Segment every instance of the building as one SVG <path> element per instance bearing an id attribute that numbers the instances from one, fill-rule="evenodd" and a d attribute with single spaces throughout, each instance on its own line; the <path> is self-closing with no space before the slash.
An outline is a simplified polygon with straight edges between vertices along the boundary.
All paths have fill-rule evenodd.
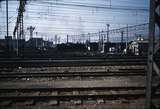
<path id="1" fill-rule="evenodd" d="M 43 38 L 30 38 L 26 43 L 26 47 L 33 48 L 42 48 L 43 46 Z"/>

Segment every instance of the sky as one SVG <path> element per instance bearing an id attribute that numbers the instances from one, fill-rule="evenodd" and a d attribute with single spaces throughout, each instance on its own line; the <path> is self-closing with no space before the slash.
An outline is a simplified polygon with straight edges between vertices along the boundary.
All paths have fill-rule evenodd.
<path id="1" fill-rule="evenodd" d="M 31 26 L 35 27 L 34 33 L 34 37 L 42 37 L 46 40 L 54 40 L 54 36 L 56 35 L 60 38 L 61 42 L 65 42 L 67 34 L 72 35 L 71 39 L 77 38 L 79 41 L 82 37 L 73 36 L 76 35 L 85 34 L 98 32 L 103 30 L 104 32 L 107 28 L 106 24 L 110 24 L 110 29 L 115 29 L 125 27 L 128 25 L 130 26 L 135 25 L 146 23 L 148 23 L 149 17 L 149 0 L 31 0 L 27 2 L 27 3 L 24 14 L 24 27 L 25 35 L 26 39 L 29 39 L 29 32 L 27 29 L 27 27 Z M 19 3 L 17 0 L 9 0 L 9 35 L 11 35 L 12 36 L 16 21 L 17 14 Z M 5 1 L 1 1 L 0 4 L 0 38 L 4 38 L 6 34 L 6 22 Z M 146 34 L 147 29 L 146 31 L 140 31 L 137 35 L 141 33 Z M 113 37 L 115 36 L 119 37 L 120 35 L 118 34 L 116 35 L 112 35 L 109 37 Z M 97 38 L 97 36 L 93 39 L 93 40 Z"/>

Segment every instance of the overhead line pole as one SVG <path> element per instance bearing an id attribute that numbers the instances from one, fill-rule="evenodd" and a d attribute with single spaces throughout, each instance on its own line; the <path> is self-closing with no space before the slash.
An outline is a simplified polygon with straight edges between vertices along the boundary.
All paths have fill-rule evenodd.
<path id="1" fill-rule="evenodd" d="M 6 33 L 7 31 L 7 38 L 9 33 L 8 34 L 9 30 L 8 32 L 8 0 L 6 0 L 6 22 L 7 28 Z"/>
<path id="2" fill-rule="evenodd" d="M 126 32 L 127 30 L 126 35 L 126 54 L 128 50 L 128 23 L 127 25 L 127 29 Z"/>
<path id="3" fill-rule="evenodd" d="M 17 33 L 17 55 L 20 53 L 18 52 L 21 51 L 21 53 L 22 53 L 24 49 L 24 45 L 22 44 L 18 44 L 20 40 L 20 43 L 25 43 L 23 42 L 22 42 L 24 38 L 24 32 L 23 28 L 24 30 L 23 21 L 23 14 L 25 11 L 25 6 L 27 1 L 25 0 L 19 0 L 19 6 L 17 18 L 16 24 L 13 32 L 13 36 L 15 39 L 16 35 L 16 31 Z M 19 47 L 20 45 L 22 47 L 21 50 L 19 50 L 18 51 Z"/>
<path id="4" fill-rule="evenodd" d="M 156 62 L 156 57 L 157 53 L 160 48 L 160 39 L 159 37 L 157 42 L 156 38 L 157 39 L 155 32 L 156 26 L 160 29 L 160 0 L 150 0 L 150 16 L 149 33 L 149 40 L 148 57 L 148 64 L 147 77 L 146 81 L 147 79 L 146 86 L 147 86 L 146 91 L 146 109 L 151 109 L 155 107 L 157 105 L 153 105 L 156 103 L 154 103 L 152 95 L 156 93 L 157 89 L 159 88 L 160 82 L 156 81 L 157 83 L 157 85 L 155 89 L 153 91 L 153 81 L 154 77 L 155 77 L 159 76 L 160 78 L 160 69 Z M 154 71 L 157 75 L 155 76 L 153 76 Z M 159 12 L 157 12 L 157 10 L 159 7 Z"/>

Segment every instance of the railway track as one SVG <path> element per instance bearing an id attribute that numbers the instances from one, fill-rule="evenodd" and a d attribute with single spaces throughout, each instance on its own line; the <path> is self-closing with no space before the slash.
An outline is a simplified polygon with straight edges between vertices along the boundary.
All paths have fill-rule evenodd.
<path id="1" fill-rule="evenodd" d="M 47 78 L 54 77 L 52 78 L 61 77 L 102 77 L 117 76 L 144 76 L 146 75 L 146 71 L 145 70 L 141 70 L 133 71 L 135 70 L 132 70 L 128 71 L 105 71 L 99 72 L 101 71 L 93 72 L 61 72 L 55 73 L 57 72 L 48 73 L 44 72 L 38 73 L 1 73 L 0 76 L 1 79 L 10 78 L 44 78 L 49 77 Z"/>
<path id="2" fill-rule="evenodd" d="M 38 59 L 6 59 L 0 59 L 0 64 L 1 64 L 0 68 L 7 67 L 7 68 L 12 67 L 12 68 L 21 66 L 24 67 L 51 67 L 55 66 L 56 67 L 61 66 L 59 67 L 72 66 L 95 66 L 118 65 L 124 65 L 122 66 L 129 65 L 146 65 L 147 63 L 147 57 L 137 56 L 117 56 L 115 57 L 97 57 L 84 58 L 74 59 L 42 59 L 38 60 Z M 160 58 L 156 58 L 158 62 L 160 62 Z"/>
<path id="3" fill-rule="evenodd" d="M 67 57 L 55 58 L 57 57 L 53 58 L 54 57 L 48 58 L 43 57 L 41 58 L 36 57 L 32 58 L 24 58 L 26 57 L 22 58 L 10 58 L 9 60 L 14 60 L 12 61 L 17 60 L 30 60 L 28 59 L 35 60 L 71 60 L 86 59 L 127 59 L 131 58 L 134 59 L 132 58 L 137 59 L 143 59 L 141 58 L 147 59 L 147 56 L 132 56 L 118 55 L 104 55 L 102 56 L 79 56 L 73 57 L 75 56 Z M 9 59 L 7 58 L 0 58 L 1 62 L 3 60 L 7 60 Z M 158 56 L 157 58 L 159 58 Z"/>
<path id="4" fill-rule="evenodd" d="M 16 102 L 16 100 L 26 101 L 27 100 L 33 100 L 36 102 L 43 100 L 57 100 L 59 103 L 59 101 L 82 100 L 93 100 L 102 99 L 106 100 L 125 99 L 130 99 L 144 98 L 145 96 L 145 92 L 144 94 L 145 87 L 90 87 L 86 88 L 21 88 L 1 88 L 0 90 L 1 94 L 0 95 L 0 101 L 11 100 L 14 102 Z M 156 98 L 160 96 L 160 94 L 158 94 L 155 96 Z M 114 93 L 111 92 L 115 91 L 114 92 Z M 129 91 L 130 89 L 130 93 Z"/>
<path id="5" fill-rule="evenodd" d="M 96 66 L 117 65 L 146 65 L 147 63 L 146 59 L 103 59 L 105 60 L 101 59 L 96 59 L 92 60 L 90 59 L 86 60 L 87 59 L 83 60 L 31 60 L 15 61 L 0 61 L 1 66 L 0 66 L 1 68 L 6 67 L 20 67 L 18 66 L 27 67 L 39 67 L 44 66 L 42 67 L 51 66 L 59 66 L 63 67 L 68 66 Z"/>
<path id="6" fill-rule="evenodd" d="M 104 102 L 104 101 L 109 100 L 118 100 L 122 99 L 133 100 L 143 98 L 145 98 L 145 87 L 138 87 L 132 86 L 134 87 L 95 87 L 73 88 L 75 87 L 69 88 L 16 88 L 0 88 L 0 93 L 1 91 L 0 98 L 0 105 L 3 106 L 8 106 L 18 102 L 19 100 L 21 103 L 21 105 L 27 105 L 22 102 L 31 101 L 33 102 L 29 105 L 34 105 L 39 102 L 45 102 L 47 99 L 47 102 L 51 100 L 55 100 L 53 104 L 45 104 L 48 105 L 59 105 L 59 102 L 62 101 L 66 101 L 70 102 L 72 100 L 76 101 L 79 100 L 79 104 L 81 104 L 86 100 L 96 100 L 94 101 L 100 100 Z M 156 99 L 160 97 L 160 94 L 158 93 L 153 97 Z M 6 104 L 7 103 L 3 104 L 3 103 L 9 100 L 10 102 Z"/>
<path id="7" fill-rule="evenodd" d="M 147 59 L 138 57 L 139 58 L 133 58 L 126 59 L 128 58 L 114 58 L 116 59 L 110 58 L 91 59 L 63 60 L 34 60 L 36 59 L 30 60 L 4 60 L 0 61 L 1 68 L 0 75 L 0 79 L 3 80 L 0 84 L 3 87 L 0 87 L 0 105 L 5 106 L 11 106 L 20 101 L 20 105 L 26 106 L 27 105 L 35 106 L 35 104 L 40 104 L 44 102 L 48 105 L 59 105 L 61 101 L 72 102 L 70 101 L 78 102 L 78 104 L 82 104 L 86 101 L 92 100 L 95 101 L 104 101 L 102 102 L 113 100 L 124 100 L 124 99 L 129 101 L 141 99 L 145 99 L 145 92 L 146 88 L 143 82 L 146 75 L 146 71 L 145 66 L 147 63 Z M 60 78 L 63 77 L 71 78 L 73 79 L 63 80 L 56 79 L 54 80 L 47 80 L 50 78 Z M 112 78 L 98 79 L 89 79 L 91 77 L 95 78 L 98 77 L 110 77 Z M 154 96 L 155 100 L 160 98 L 160 93 L 156 93 Z M 87 79 L 74 80 L 75 77 L 82 77 L 89 78 Z M 33 78 L 33 79 L 21 81 L 17 80 L 22 78 Z M 47 104 L 51 101 L 55 101 L 52 104 Z M 112 68 L 115 66 L 124 66 L 122 67 L 118 67 Z M 142 80 L 138 81 L 137 77 Z M 62 71 L 58 69 L 63 68 Z M 106 66 L 112 66 L 110 67 L 104 67 Z M 25 103 L 29 101 L 29 104 Z M 42 79 L 46 77 L 47 79 Z M 98 66 L 98 68 L 94 68 Z M 20 69 L 17 67 L 21 67 Z M 99 68 L 103 67 L 103 69 Z M 122 78 L 118 77 L 122 76 Z M 8 80 L 12 80 L 8 82 Z M 141 67 L 138 66 L 141 65 Z"/>

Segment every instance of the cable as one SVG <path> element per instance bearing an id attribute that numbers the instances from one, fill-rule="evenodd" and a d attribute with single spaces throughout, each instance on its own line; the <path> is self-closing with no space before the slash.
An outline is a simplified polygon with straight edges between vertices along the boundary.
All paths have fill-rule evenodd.
<path id="1" fill-rule="evenodd" d="M 69 6 L 81 7 L 90 8 L 96 8 L 109 9 L 124 10 L 133 10 L 131 11 L 135 10 L 144 11 L 148 11 L 150 10 L 146 8 L 134 7 L 119 6 L 113 6 L 115 7 L 111 6 L 113 7 L 105 6 L 88 5 L 80 3 L 74 3 L 76 2 L 72 3 L 74 2 L 70 3 L 58 2 L 55 3 L 51 2 L 42 2 L 43 1 L 39 2 L 41 1 L 37 2 L 38 4 L 40 2 L 42 4 L 44 4 L 56 5 Z"/>

